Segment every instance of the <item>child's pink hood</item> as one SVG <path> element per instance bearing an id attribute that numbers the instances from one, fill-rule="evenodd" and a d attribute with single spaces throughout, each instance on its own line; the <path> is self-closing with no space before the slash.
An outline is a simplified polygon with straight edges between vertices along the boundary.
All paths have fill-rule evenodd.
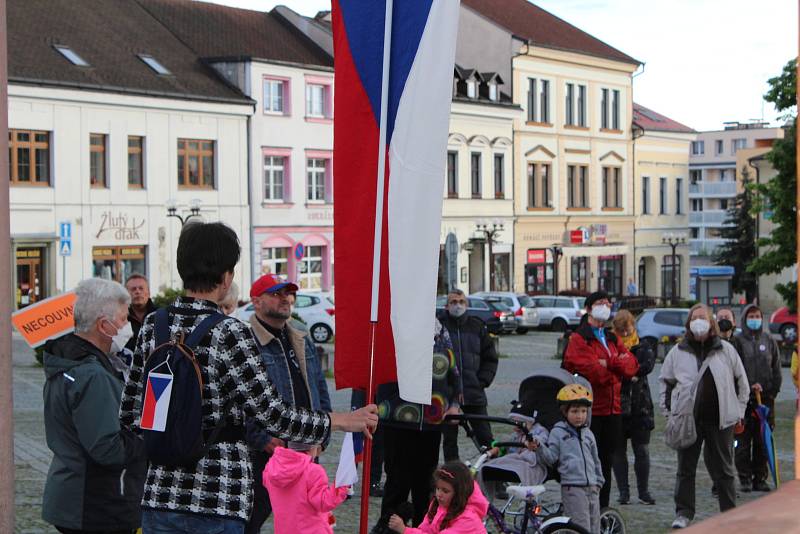
<path id="1" fill-rule="evenodd" d="M 440 507 L 432 522 L 428 519 L 427 514 L 421 525 L 416 528 L 406 528 L 405 534 L 472 534 L 485 531 L 483 524 L 483 519 L 487 514 L 489 503 L 482 493 L 477 483 L 474 483 L 473 491 L 467 503 L 464 511 L 452 521 L 446 529 L 440 529 L 441 522 L 445 515 L 447 510 Z"/>
<path id="2" fill-rule="evenodd" d="M 286 488 L 298 482 L 311 461 L 311 456 L 283 447 L 278 447 L 267 464 L 265 470 L 274 485 L 282 488 Z"/>

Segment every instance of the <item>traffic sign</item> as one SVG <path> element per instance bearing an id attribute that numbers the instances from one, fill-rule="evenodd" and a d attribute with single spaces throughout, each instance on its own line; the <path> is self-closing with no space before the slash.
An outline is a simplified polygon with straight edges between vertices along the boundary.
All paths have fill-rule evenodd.
<path id="1" fill-rule="evenodd" d="M 59 223 L 60 237 L 61 240 L 71 240 L 71 223 L 67 221 L 63 221 Z"/>
<path id="2" fill-rule="evenodd" d="M 62 256 L 71 256 L 71 239 L 64 239 L 60 241 L 59 250 L 59 254 Z"/>
<path id="3" fill-rule="evenodd" d="M 294 255 L 296 259 L 298 261 L 303 259 L 305 254 L 305 249 L 303 244 L 301 243 L 297 243 L 294 248 Z"/>

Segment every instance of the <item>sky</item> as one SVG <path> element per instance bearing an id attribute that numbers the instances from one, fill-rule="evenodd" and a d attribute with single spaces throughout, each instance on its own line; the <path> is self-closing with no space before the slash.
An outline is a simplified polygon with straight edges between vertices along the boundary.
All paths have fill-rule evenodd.
<path id="1" fill-rule="evenodd" d="M 644 68 L 633 80 L 634 101 L 700 131 L 721 129 L 726 121 L 745 121 L 763 118 L 775 126 L 781 123 L 779 113 L 761 98 L 768 88 L 767 80 L 779 74 L 787 61 L 798 54 L 798 3 L 792 0 L 536 0 L 537 5 L 644 63 Z M 266 11 L 279 4 L 284 4 L 304 15 L 312 16 L 320 10 L 330 9 L 330 0 L 212 0 L 216 3 Z"/>

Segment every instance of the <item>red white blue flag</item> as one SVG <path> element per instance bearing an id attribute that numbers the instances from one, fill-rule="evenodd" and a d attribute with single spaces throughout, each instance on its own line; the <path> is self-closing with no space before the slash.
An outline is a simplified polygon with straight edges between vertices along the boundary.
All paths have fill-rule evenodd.
<path id="1" fill-rule="evenodd" d="M 142 429 L 161 432 L 165 431 L 173 381 L 173 375 L 151 371 L 148 376 L 143 406 L 140 426 Z"/>
<path id="2" fill-rule="evenodd" d="M 459 7 L 459 0 L 333 0 L 333 21 L 335 62 L 334 141 L 335 252 L 337 304 L 337 338 L 335 373 L 337 387 L 367 389 L 370 371 L 370 322 L 377 322 L 374 358 L 375 384 L 398 381 L 402 399 L 427 404 L 431 401 L 432 349 L 443 188 Z"/>

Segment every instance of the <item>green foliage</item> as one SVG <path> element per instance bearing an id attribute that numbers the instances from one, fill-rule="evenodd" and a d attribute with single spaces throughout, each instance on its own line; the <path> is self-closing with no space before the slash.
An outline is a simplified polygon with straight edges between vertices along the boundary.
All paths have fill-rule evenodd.
<path id="1" fill-rule="evenodd" d="M 797 237 L 796 230 L 796 209 L 797 187 L 796 164 L 796 130 L 797 126 L 796 113 L 796 60 L 792 59 L 784 68 L 782 74 L 769 80 L 770 89 L 765 96 L 766 100 L 773 103 L 779 111 L 785 112 L 784 117 L 791 119 L 791 126 L 786 130 L 784 138 L 776 140 L 766 158 L 771 163 L 777 174 L 774 178 L 767 183 L 755 186 L 761 201 L 755 203 L 754 211 L 759 212 L 768 209 L 772 212 L 772 221 L 775 227 L 770 236 L 759 240 L 759 246 L 767 248 L 750 265 L 749 270 L 756 275 L 777 273 L 796 264 Z M 796 307 L 797 283 L 777 284 L 774 289 L 781 295 L 788 306 L 793 309 Z"/>
<path id="2" fill-rule="evenodd" d="M 737 292 L 744 292 L 748 302 L 752 302 L 756 295 L 757 287 L 757 276 L 747 269 L 752 259 L 757 256 L 755 230 L 756 226 L 753 214 L 753 200 L 754 192 L 753 185 L 747 166 L 742 168 L 743 191 L 735 197 L 733 204 L 729 207 L 725 224 L 721 231 L 721 237 L 727 240 L 717 251 L 714 258 L 714 264 L 734 267 L 734 273 L 732 281 L 733 290 Z"/>
<path id="3" fill-rule="evenodd" d="M 175 300 L 180 296 L 184 296 L 186 292 L 182 289 L 172 288 L 166 288 L 160 293 L 151 299 L 158 308 L 172 305 Z"/>

